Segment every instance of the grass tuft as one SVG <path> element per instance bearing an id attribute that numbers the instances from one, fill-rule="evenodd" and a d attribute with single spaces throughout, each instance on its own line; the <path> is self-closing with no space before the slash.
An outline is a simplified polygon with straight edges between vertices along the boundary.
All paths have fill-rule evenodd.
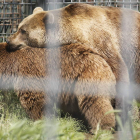
<path id="1" fill-rule="evenodd" d="M 114 135 L 111 133 L 114 131 L 101 130 L 100 128 L 100 124 L 97 125 L 97 128 L 93 135 L 87 133 L 87 132 L 81 121 L 76 121 L 78 120 L 71 118 L 68 114 L 66 117 L 62 118 L 56 117 L 58 118 L 45 119 L 47 118 L 41 119 L 43 120 L 33 121 L 31 120 L 27 117 L 25 112 L 21 106 L 17 97 L 15 93 L 11 91 L 7 91 L 9 92 L 0 92 L 0 140 L 55 140 L 53 139 L 60 140 L 110 140 L 114 139 Z M 140 139 L 140 123 L 139 119 L 135 118 L 136 110 L 136 108 L 132 114 L 132 122 L 131 130 L 133 135 L 132 136 L 134 140 Z M 117 119 L 122 131 L 124 131 L 124 127 L 119 117 L 117 115 L 116 119 Z M 113 112 L 116 114 L 120 112 L 117 110 Z M 107 112 L 106 115 L 110 113 L 114 113 L 112 112 Z M 137 107 L 137 103 L 136 105 L 135 103 L 134 108 Z M 60 113 L 59 110 L 58 113 Z"/>

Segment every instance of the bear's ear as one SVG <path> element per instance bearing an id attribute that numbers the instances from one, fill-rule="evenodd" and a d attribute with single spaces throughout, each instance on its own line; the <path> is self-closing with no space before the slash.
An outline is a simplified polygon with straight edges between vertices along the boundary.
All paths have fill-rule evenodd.
<path id="1" fill-rule="evenodd" d="M 44 17 L 43 21 L 47 24 L 53 24 L 55 19 L 54 20 L 54 16 L 53 13 L 49 13 L 51 12 L 47 13 L 46 14 Z"/>
<path id="2" fill-rule="evenodd" d="M 33 14 L 35 14 L 35 13 L 43 11 L 44 10 L 40 7 L 36 7 L 33 11 Z"/>

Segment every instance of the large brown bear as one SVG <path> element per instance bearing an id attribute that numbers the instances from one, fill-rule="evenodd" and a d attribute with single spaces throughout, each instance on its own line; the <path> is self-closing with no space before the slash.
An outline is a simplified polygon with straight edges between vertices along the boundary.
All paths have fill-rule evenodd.
<path id="1" fill-rule="evenodd" d="M 60 109 L 65 113 L 67 112 L 72 115 L 72 116 L 83 120 L 84 124 L 86 124 L 90 129 L 95 129 L 98 123 L 100 123 L 101 128 L 107 129 L 115 126 L 115 116 L 113 113 L 105 115 L 106 112 L 113 110 L 114 105 L 114 101 L 116 94 L 116 80 L 114 75 L 110 67 L 104 59 L 96 52 L 86 46 L 79 44 L 75 44 L 65 45 L 60 48 L 37 48 L 27 47 L 24 49 L 18 50 L 14 52 L 7 52 L 6 49 L 7 43 L 0 43 L 0 74 L 1 88 L 10 88 L 14 85 L 14 89 L 17 93 L 20 100 L 21 104 L 25 109 L 31 118 L 36 120 L 42 117 L 45 106 L 48 108 L 52 108 L 54 104 L 58 102 Z M 48 65 L 55 71 L 60 75 L 61 79 L 61 84 L 58 90 L 59 94 L 55 95 L 49 89 L 49 84 L 53 84 L 48 80 L 49 76 Z M 48 64 L 48 54 L 54 55 L 53 60 Z M 60 63 L 60 67 L 58 70 L 57 65 L 58 61 Z M 51 112 L 47 112 L 47 115 L 49 116 Z M 60 54 L 57 58 L 56 54 Z"/>
<path id="2" fill-rule="evenodd" d="M 9 45 L 8 50 L 12 51 L 23 48 L 27 46 L 36 47 L 45 47 L 46 44 L 50 46 L 71 44 L 72 43 L 77 43 L 86 44 L 88 47 L 93 48 L 104 58 L 111 67 L 118 81 L 129 82 L 129 78 L 128 74 L 127 69 L 120 53 L 120 40 L 119 42 L 120 36 L 119 36 L 121 21 L 121 16 L 122 10 L 117 8 L 105 7 L 97 7 L 86 4 L 76 3 L 78 4 L 72 4 L 63 8 L 58 10 L 48 11 L 44 11 L 40 7 L 35 9 L 32 15 L 31 15 L 26 18 L 19 24 L 18 31 L 12 36 L 7 41 Z M 137 16 L 140 14 L 132 12 Z M 124 11 L 129 13 L 130 11 L 124 10 Z"/>
<path id="3" fill-rule="evenodd" d="M 44 11 L 40 8 L 36 8 L 33 13 L 33 14 L 24 19 L 19 26 L 17 33 L 16 33 L 8 39 L 9 47 L 6 48 L 10 51 L 23 48 L 28 45 L 32 47 L 44 47 L 46 44 L 50 46 L 54 46 L 57 44 L 63 45 L 67 44 L 76 43 L 87 44 L 85 45 L 97 51 L 106 61 L 110 66 L 118 82 L 119 81 L 129 83 L 129 78 L 132 79 L 132 82 L 137 82 L 135 83 L 140 84 L 140 79 L 139 77 L 140 73 L 139 66 L 140 56 L 139 58 L 140 50 L 140 13 L 131 10 L 118 8 L 108 7 L 103 7 L 93 6 L 86 4 L 82 4 L 78 3 L 76 4 L 72 4 L 58 10 L 48 11 Z M 122 17 L 127 20 L 126 15 L 131 15 L 132 20 L 128 20 L 126 24 L 129 28 L 129 32 L 125 31 L 126 32 L 121 32 L 122 26 Z M 130 38 L 126 39 L 125 37 L 129 34 L 131 34 Z M 135 93 L 139 98 L 139 89 Z M 128 76 L 128 69 L 130 74 Z"/>

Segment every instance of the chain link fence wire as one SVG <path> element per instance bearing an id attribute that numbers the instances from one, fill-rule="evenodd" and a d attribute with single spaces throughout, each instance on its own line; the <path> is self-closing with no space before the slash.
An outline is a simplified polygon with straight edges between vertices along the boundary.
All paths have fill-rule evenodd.
<path id="1" fill-rule="evenodd" d="M 16 32 L 19 24 L 22 20 L 24 18 L 31 14 L 32 14 L 32 10 L 35 8 L 36 4 L 36 0 L 1 0 L 0 3 L 0 42 L 5 42 L 6 38 L 12 34 Z"/>
<path id="2" fill-rule="evenodd" d="M 140 10 L 140 4 L 139 0 L 111 0 L 113 1 L 109 0 L 46 0 L 42 1 L 38 0 L 37 1 L 33 0 L 10 0 L 8 1 L 4 0 L 0 2 L 0 42 L 4 42 L 7 36 L 8 36 L 16 32 L 18 25 L 22 20 L 22 19 L 31 14 L 32 14 L 33 9 L 37 6 L 41 6 L 42 7 L 46 10 L 49 10 L 58 9 L 72 3 L 86 3 L 94 5 L 106 6 L 110 6 L 127 8 L 132 9 L 138 11 Z M 48 71 L 51 71 L 52 75 L 50 75 L 49 80 L 50 80 L 49 90 L 55 94 L 57 94 L 58 84 L 58 83 L 62 84 L 58 81 L 61 80 L 60 78 L 56 79 L 54 78 L 56 77 L 60 77 L 59 74 L 52 70 L 48 67 Z M 122 20 L 123 23 L 122 28 L 124 28 L 124 25 L 128 22 Z M 53 56 L 50 54 L 48 58 L 48 60 L 51 60 Z M 128 20 L 132 20 L 131 18 L 133 17 L 129 16 L 127 18 Z M 124 107 L 124 113 L 127 107 Z M 58 72 L 59 70 L 59 62 L 58 64 Z M 122 135 L 120 135 L 120 139 L 122 139 Z M 50 66 L 52 64 L 51 61 L 50 62 Z M 126 40 L 128 38 L 127 36 Z M 53 88 L 56 87 L 56 89 Z M 51 122 L 51 123 L 55 124 L 52 122 Z M 58 46 L 59 47 L 60 43 Z M 123 114 L 126 115 L 128 114 Z M 55 134 L 55 129 L 54 132 Z"/>
<path id="3" fill-rule="evenodd" d="M 55 9 L 59 9 L 57 8 L 63 7 L 69 4 L 76 3 L 86 3 L 94 5 L 107 6 L 120 7 L 133 9 L 139 11 L 140 1 L 138 0 L 46 0 L 46 6 L 47 4 L 46 9 L 48 10 Z M 49 7 L 48 5 L 49 2 Z"/>
<path id="4" fill-rule="evenodd" d="M 37 6 L 39 6 L 43 7 L 44 10 L 51 10 L 60 8 L 72 3 L 86 3 L 94 5 L 107 6 L 120 7 L 132 9 L 138 11 L 140 11 L 140 0 L 1 0 L 0 3 L 0 42 L 5 42 L 7 37 L 8 36 L 16 32 L 19 24 L 22 20 L 23 19 L 29 15 L 32 14 L 33 9 Z"/>

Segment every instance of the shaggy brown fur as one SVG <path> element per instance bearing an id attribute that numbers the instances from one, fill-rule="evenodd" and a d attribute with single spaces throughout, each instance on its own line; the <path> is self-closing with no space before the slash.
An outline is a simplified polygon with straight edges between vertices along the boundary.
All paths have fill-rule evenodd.
<path id="1" fill-rule="evenodd" d="M 40 11 L 42 10 L 37 11 L 37 8 L 34 13 L 23 20 L 19 26 L 17 33 L 10 37 L 9 40 L 10 46 L 8 47 L 10 50 L 14 50 L 22 48 L 28 45 L 32 47 L 44 47 L 44 44 L 49 44 L 54 45 L 58 43 L 62 45 L 74 43 L 78 43 L 85 44 L 90 47 L 97 51 L 106 61 L 110 66 L 118 81 L 129 83 L 129 76 L 135 83 L 139 85 L 140 83 L 140 69 L 139 65 L 140 57 L 139 58 L 140 50 L 140 13 L 132 10 L 110 7 L 100 7 L 77 3 L 79 4 L 72 4 L 58 10 L 48 11 Z M 122 26 L 122 13 L 126 15 L 130 15 L 133 19 L 128 21 L 127 25 L 129 28 L 130 32 L 121 32 Z M 137 90 L 134 92 L 138 101 L 140 101 L 139 88 L 133 88 Z M 127 39 L 124 39 L 129 35 L 127 34 L 131 34 L 131 37 Z M 47 25 L 47 33 L 46 35 L 45 22 Z M 129 75 L 128 74 L 127 67 L 129 71 Z M 135 21 L 135 24 L 131 23 Z M 128 16 L 124 17 L 124 19 Z M 130 47 L 133 46 L 134 48 Z"/>
<path id="2" fill-rule="evenodd" d="M 33 13 L 33 14 L 24 19 L 20 24 L 17 33 L 16 33 L 8 39 L 9 43 L 8 50 L 13 50 L 20 49 L 27 46 L 36 47 L 44 47 L 46 43 L 51 46 L 55 46 L 55 45 L 60 43 L 62 45 L 74 43 L 78 43 L 85 44 L 91 48 L 103 57 L 110 66 L 117 80 L 122 82 L 129 83 L 129 77 L 127 68 L 121 55 L 120 54 L 120 41 L 121 15 L 123 11 L 128 13 L 131 12 L 138 18 L 140 17 L 138 13 L 133 11 L 116 8 L 92 6 L 87 4 L 83 4 L 77 3 L 79 4 L 72 4 L 63 8 L 58 10 L 48 11 L 41 11 L 41 8 L 36 8 Z M 44 28 L 47 26 L 48 29 Z M 46 35 L 46 30 L 48 31 Z M 46 26 L 45 25 L 46 22 Z"/>
<path id="3" fill-rule="evenodd" d="M 107 129 L 115 126 L 115 117 L 113 113 L 109 114 L 105 116 L 106 112 L 113 110 L 113 106 L 110 102 L 115 99 L 116 92 L 115 88 L 116 82 L 115 77 L 110 67 L 104 59 L 98 54 L 92 50 L 80 44 L 76 44 L 66 45 L 60 48 L 47 49 L 43 48 L 35 48 L 27 47 L 26 49 L 18 50 L 14 52 L 7 52 L 5 48 L 6 44 L 0 44 L 0 80 L 5 84 L 9 83 L 9 76 L 14 76 L 13 81 L 14 89 L 18 92 L 18 96 L 20 100 L 21 104 L 25 109 L 32 119 L 38 119 L 42 117 L 45 104 L 47 108 L 53 107 L 52 102 L 58 102 L 61 110 L 66 113 L 67 112 L 73 116 L 83 120 L 85 124 L 94 129 L 95 129 L 99 121 L 102 128 Z M 49 89 L 49 84 L 53 84 L 47 80 L 48 76 L 48 65 L 53 68 L 54 71 L 57 71 L 61 78 L 62 87 L 59 91 L 58 96 L 53 94 Z M 54 57 L 51 64 L 52 65 L 48 64 L 48 53 L 51 53 Z M 59 71 L 56 66 L 59 61 L 60 65 Z M 57 53 L 60 53 L 61 56 L 55 57 Z M 46 89 L 46 94 L 44 93 Z"/>

